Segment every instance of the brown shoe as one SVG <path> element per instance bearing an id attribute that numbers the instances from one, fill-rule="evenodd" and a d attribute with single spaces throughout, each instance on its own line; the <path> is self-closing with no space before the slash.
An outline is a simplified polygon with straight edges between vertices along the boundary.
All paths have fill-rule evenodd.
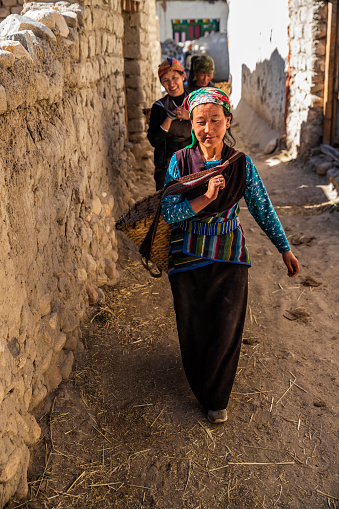
<path id="1" fill-rule="evenodd" d="M 214 424 L 222 423 L 226 421 L 228 417 L 227 416 L 227 410 L 225 409 L 221 409 L 223 410 L 211 411 L 213 410 L 208 410 L 208 412 L 207 416 L 209 421 Z"/>

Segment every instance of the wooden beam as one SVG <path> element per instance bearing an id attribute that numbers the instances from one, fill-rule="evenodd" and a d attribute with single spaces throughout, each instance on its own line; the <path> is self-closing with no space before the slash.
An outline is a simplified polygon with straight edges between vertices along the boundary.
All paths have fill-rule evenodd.
<path id="1" fill-rule="evenodd" d="M 337 35 L 338 25 L 337 21 L 338 13 L 338 0 L 328 0 L 328 7 L 327 33 L 326 50 L 325 72 L 324 91 L 324 120 L 323 143 L 326 144 L 330 144 L 331 142 L 332 127 L 335 120 L 333 116 L 334 115 L 335 71 L 337 68 L 336 62 L 337 54 Z"/>

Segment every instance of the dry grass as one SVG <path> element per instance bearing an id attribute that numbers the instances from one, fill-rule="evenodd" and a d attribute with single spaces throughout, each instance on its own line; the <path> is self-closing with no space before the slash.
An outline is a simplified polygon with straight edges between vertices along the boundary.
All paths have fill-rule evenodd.
<path id="1" fill-rule="evenodd" d="M 198 409 L 187 416 L 181 409 L 176 410 L 168 397 L 143 399 L 136 386 L 134 399 L 125 403 L 102 383 L 105 369 L 100 354 L 113 351 L 112 356 L 139 355 L 140 359 L 153 353 L 160 346 L 163 334 L 175 333 L 174 310 L 170 307 L 162 310 L 164 283 L 141 277 L 139 262 L 125 263 L 130 277 L 128 283 L 123 283 L 107 292 L 106 301 L 95 310 L 91 322 L 83 328 L 88 352 L 82 363 L 77 366 L 67 384 L 67 398 L 56 397 L 45 420 L 44 438 L 40 445 L 40 466 L 35 476 L 30 478 L 30 496 L 26 502 L 13 502 L 11 508 L 36 509 L 104 509 L 108 508 L 127 509 L 151 508 L 166 509 L 250 509 L 288 506 L 290 500 L 306 500 L 320 508 L 323 501 L 333 509 L 338 508 L 336 494 L 321 484 L 321 476 L 314 475 L 316 461 L 326 470 L 326 451 L 322 445 L 321 424 L 300 411 L 300 398 L 308 396 L 302 380 L 291 373 L 280 382 L 280 375 L 266 359 L 265 333 L 260 327 L 262 320 L 259 309 L 253 304 L 249 309 L 248 326 L 243 336 L 249 340 L 241 352 L 236 384 L 231 399 L 231 417 L 226 426 L 214 426 L 206 421 Z"/>

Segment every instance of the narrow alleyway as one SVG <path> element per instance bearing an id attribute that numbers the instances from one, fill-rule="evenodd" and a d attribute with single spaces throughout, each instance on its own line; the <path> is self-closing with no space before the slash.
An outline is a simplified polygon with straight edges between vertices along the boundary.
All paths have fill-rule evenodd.
<path id="1" fill-rule="evenodd" d="M 297 162 L 284 162 L 283 154 L 268 161 L 260 154 L 252 154 L 301 264 L 300 276 L 289 281 L 280 256 L 243 206 L 240 215 L 247 239 L 253 265 L 250 271 L 250 296 L 241 359 L 229 407 L 229 419 L 225 425 L 211 426 L 191 394 L 182 369 L 177 339 L 172 299 L 167 278 L 153 279 L 141 267 L 136 249 L 121 234 L 120 239 L 121 282 L 115 287 L 107 288 L 106 299 L 93 313 L 91 320 L 83 328 L 85 349 L 69 381 L 63 383 L 46 404 L 39 423 L 43 430 L 43 436 L 33 452 L 30 470 L 30 500 L 24 503 L 9 502 L 8 509 L 75 508 L 239 509 L 270 508 L 308 509 L 339 508 L 337 415 L 338 371 L 339 237 L 339 212 L 317 205 L 327 201 L 322 188 L 327 182 Z"/>

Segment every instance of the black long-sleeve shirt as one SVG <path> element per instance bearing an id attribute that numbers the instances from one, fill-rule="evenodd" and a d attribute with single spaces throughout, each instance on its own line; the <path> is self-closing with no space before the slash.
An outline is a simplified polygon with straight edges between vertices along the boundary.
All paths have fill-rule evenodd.
<path id="1" fill-rule="evenodd" d="M 154 103 L 151 110 L 149 126 L 147 135 L 151 145 L 155 148 L 154 155 L 154 163 L 156 168 L 167 168 L 170 159 L 175 152 L 185 147 L 191 143 L 191 138 L 179 142 L 176 137 L 165 131 L 160 127 L 167 117 L 166 109 L 158 104 Z M 169 95 L 167 95 L 160 99 L 160 103 L 164 104 Z M 183 98 L 189 94 L 185 91 Z M 181 122 L 190 122 L 184 120 Z"/>

